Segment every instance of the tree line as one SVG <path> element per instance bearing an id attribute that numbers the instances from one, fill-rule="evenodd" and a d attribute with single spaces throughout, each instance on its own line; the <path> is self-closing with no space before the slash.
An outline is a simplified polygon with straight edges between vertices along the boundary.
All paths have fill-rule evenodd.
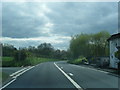
<path id="1" fill-rule="evenodd" d="M 98 57 L 109 56 L 109 46 L 107 40 L 110 36 L 110 35 L 109 33 L 105 31 L 103 31 L 93 34 L 81 34 L 73 36 L 72 37 L 71 42 L 70 40 L 70 45 L 69 49 L 71 56 L 72 59 L 76 59 L 80 57 L 81 56 L 83 56 L 89 59 L 90 58 L 94 57 Z"/>
<path id="2" fill-rule="evenodd" d="M 5 44 L 1 44 L 2 46 L 2 51 L 3 57 L 6 56 L 13 57 L 17 60 L 23 60 L 27 57 L 38 57 L 49 58 L 58 59 L 69 60 L 73 60 L 78 58 L 82 56 L 87 58 L 88 59 L 94 57 L 98 57 L 109 56 L 109 46 L 107 40 L 110 36 L 110 34 L 109 33 L 105 31 L 101 31 L 101 32 L 89 34 L 83 34 L 83 33 L 76 35 L 72 36 L 71 39 L 69 47 L 67 51 L 63 50 L 56 49 L 49 43 L 42 43 L 36 47 L 35 46 L 31 46 L 23 48 L 18 48 L 20 49 L 15 48 L 13 45 Z"/>
<path id="3" fill-rule="evenodd" d="M 27 56 L 28 57 L 35 57 L 48 58 L 59 59 L 63 59 L 63 60 L 67 59 L 67 51 L 58 49 L 54 49 L 54 47 L 49 43 L 43 43 L 37 46 L 38 47 L 32 46 L 27 47 L 23 48 L 20 48 L 18 49 L 13 46 L 14 45 L 6 44 L 1 44 L 2 48 L 2 56 L 4 57 L 8 56 L 6 57 L 14 57 L 14 59 L 20 61 L 21 60 L 25 60 Z"/>

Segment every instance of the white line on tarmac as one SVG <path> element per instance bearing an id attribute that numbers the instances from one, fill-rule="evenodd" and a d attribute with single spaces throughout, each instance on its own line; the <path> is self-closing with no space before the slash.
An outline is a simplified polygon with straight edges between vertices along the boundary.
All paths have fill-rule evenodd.
<path id="1" fill-rule="evenodd" d="M 13 73 L 10 75 L 11 77 L 21 72 L 26 69 L 28 68 L 24 68 L 20 70 L 15 72 L 16 73 Z"/>
<path id="2" fill-rule="evenodd" d="M 33 66 L 29 68 L 20 73 L 13 77 L 14 78 L 16 78 L 24 73 L 29 70 L 33 68 L 35 66 Z"/>
<path id="3" fill-rule="evenodd" d="M 13 79 L 13 80 L 9 82 L 1 88 L 0 89 L 1 90 L 9 85 L 17 79 Z"/>
<path id="4" fill-rule="evenodd" d="M 60 68 L 63 69 L 63 67 Z"/>
<path id="5" fill-rule="evenodd" d="M 0 90 L 1 90 L 9 85 L 16 80 L 16 78 L 24 73 L 29 70 L 35 67 L 36 66 L 33 66 L 25 70 L 13 77 L 14 79 L 6 84 L 0 88 Z"/>
<path id="6" fill-rule="evenodd" d="M 63 73 L 64 76 L 65 74 L 65 78 L 66 76 L 68 80 L 79 90 L 83 90 L 74 80 L 65 73 L 62 69 L 58 67 L 58 66 L 54 61 L 54 65 Z"/>
<path id="7" fill-rule="evenodd" d="M 71 73 L 67 73 L 71 76 L 73 76 L 73 74 Z"/>

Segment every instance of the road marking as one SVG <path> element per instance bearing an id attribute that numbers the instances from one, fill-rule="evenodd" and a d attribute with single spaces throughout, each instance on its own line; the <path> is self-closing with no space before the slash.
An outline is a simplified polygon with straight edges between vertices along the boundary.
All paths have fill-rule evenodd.
<path id="1" fill-rule="evenodd" d="M 7 83 L 7 84 L 0 88 L 0 90 L 1 90 L 9 85 L 17 79 L 13 79 L 13 80 Z"/>
<path id="2" fill-rule="evenodd" d="M 63 67 L 60 68 L 63 69 Z"/>
<path id="3" fill-rule="evenodd" d="M 13 77 L 11 78 L 15 78 L 14 79 L 6 84 L 0 88 L 0 90 L 1 90 L 9 85 L 16 80 L 16 78 L 24 73 L 29 70 L 35 67 L 36 66 L 33 66 L 25 70 Z"/>
<path id="4" fill-rule="evenodd" d="M 65 73 L 62 69 L 58 67 L 58 66 L 54 61 L 54 65 L 62 72 L 73 85 L 79 90 L 83 90 L 74 80 Z"/>
<path id="5" fill-rule="evenodd" d="M 10 75 L 11 77 L 21 72 L 26 69 L 28 68 L 24 68 L 20 70 L 15 72 L 16 73 L 13 73 Z"/>
<path id="6" fill-rule="evenodd" d="M 67 73 L 71 76 L 73 76 L 73 74 L 71 73 Z"/>
<path id="7" fill-rule="evenodd" d="M 40 65 L 38 64 L 34 66 L 36 66 L 36 67 Z"/>
<path id="8" fill-rule="evenodd" d="M 13 77 L 14 78 L 16 78 L 24 73 L 29 70 L 33 68 L 35 66 L 33 66 L 29 68 L 20 73 Z"/>

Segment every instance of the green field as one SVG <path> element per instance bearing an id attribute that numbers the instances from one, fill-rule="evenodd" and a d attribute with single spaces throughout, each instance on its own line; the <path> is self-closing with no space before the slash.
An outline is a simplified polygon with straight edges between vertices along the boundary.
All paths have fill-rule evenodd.
<path id="1" fill-rule="evenodd" d="M 2 60 L 7 61 L 12 61 L 13 59 L 13 57 L 2 57 Z"/>
<path id="2" fill-rule="evenodd" d="M 28 60 L 26 61 L 30 62 L 31 65 L 35 65 L 39 63 L 51 61 L 60 61 L 57 59 L 55 59 L 43 58 L 31 57 L 26 59 Z"/>
<path id="3" fill-rule="evenodd" d="M 3 61 L 2 59 L 2 66 L 5 67 L 17 67 L 26 66 L 30 66 L 38 64 L 43 62 L 54 61 L 60 61 L 58 59 L 54 59 L 44 58 L 33 57 L 29 57 L 25 60 L 17 61 L 12 59 L 14 58 L 10 57 L 2 57 Z"/>

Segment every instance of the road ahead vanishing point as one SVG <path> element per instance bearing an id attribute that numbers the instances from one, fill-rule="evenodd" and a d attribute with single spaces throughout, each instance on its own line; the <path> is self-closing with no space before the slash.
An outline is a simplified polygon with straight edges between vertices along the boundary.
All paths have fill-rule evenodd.
<path id="1" fill-rule="evenodd" d="M 118 77 L 115 76 L 110 74 L 107 72 L 102 71 L 90 68 L 80 66 L 76 65 L 69 64 L 64 61 L 61 61 L 57 62 L 50 62 L 42 63 L 32 68 L 26 72 L 19 76 L 15 78 L 5 86 L 2 87 L 4 88 L 3 90 L 6 88 L 73 88 L 77 90 L 78 89 L 80 90 L 88 88 L 118 88 Z"/>

